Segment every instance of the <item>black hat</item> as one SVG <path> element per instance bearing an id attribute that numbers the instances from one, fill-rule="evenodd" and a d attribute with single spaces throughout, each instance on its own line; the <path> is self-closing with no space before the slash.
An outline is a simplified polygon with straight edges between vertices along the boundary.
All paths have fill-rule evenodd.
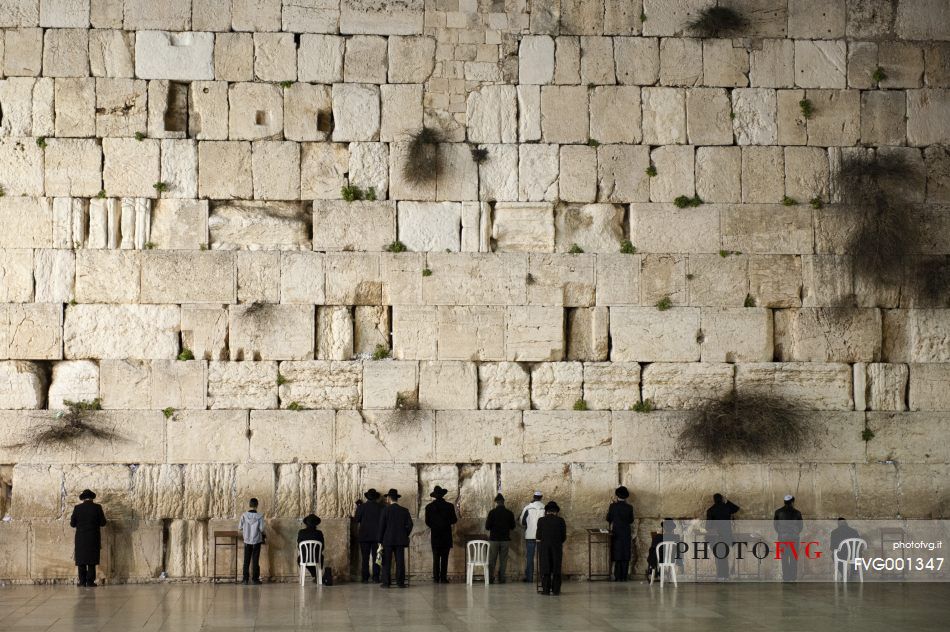
<path id="1" fill-rule="evenodd" d="M 444 498 L 448 491 L 437 484 L 431 493 L 430 492 L 430 497 L 437 498 Z"/>
<path id="2" fill-rule="evenodd" d="M 321 523 L 321 519 L 316 515 L 311 513 L 304 518 L 303 521 L 304 524 L 309 527 L 315 527 Z"/>
<path id="3" fill-rule="evenodd" d="M 386 496 L 393 500 L 397 500 L 401 497 L 397 490 L 393 488 L 392 488 L 387 492 Z"/>
<path id="4" fill-rule="evenodd" d="M 624 486 L 619 486 L 615 491 L 615 496 L 621 499 L 625 499 L 629 497 L 629 493 L 628 489 Z"/>
<path id="5" fill-rule="evenodd" d="M 560 509 L 558 505 L 555 501 L 549 501 L 545 506 L 544 511 L 554 513 L 559 513 Z"/>
<path id="6" fill-rule="evenodd" d="M 374 501 L 378 500 L 381 495 L 375 488 L 371 488 L 365 492 L 364 496 L 367 500 Z"/>
<path id="7" fill-rule="evenodd" d="M 82 501 L 87 500 L 92 500 L 96 498 L 96 494 L 92 491 L 88 489 L 85 489 L 80 493 L 79 498 Z"/>
<path id="8" fill-rule="evenodd" d="M 500 493 L 498 493 L 494 499 L 495 503 L 500 502 L 502 503 L 506 501 L 505 500 L 504 496 Z"/>

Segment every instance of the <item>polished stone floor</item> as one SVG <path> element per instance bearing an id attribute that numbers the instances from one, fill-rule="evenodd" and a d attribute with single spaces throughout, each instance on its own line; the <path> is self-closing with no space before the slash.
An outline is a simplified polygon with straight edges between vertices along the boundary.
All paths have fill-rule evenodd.
<path id="1" fill-rule="evenodd" d="M 7 632 L 50 630 L 180 632 L 249 630 L 262 631 L 459 632 L 464 631 L 517 632 L 598 631 L 737 630 L 741 632 L 773 630 L 810 632 L 858 630 L 872 632 L 950 630 L 950 584 L 872 584 L 859 585 L 807 584 L 792 586 L 777 584 L 681 584 L 678 588 L 640 583 L 622 584 L 573 582 L 565 584 L 561 597 L 544 597 L 528 585 L 480 586 L 416 584 L 404 590 L 349 584 L 326 588 L 288 584 L 250 586 L 197 584 L 123 585 L 84 589 L 68 586 L 0 586 L 0 630 Z"/>

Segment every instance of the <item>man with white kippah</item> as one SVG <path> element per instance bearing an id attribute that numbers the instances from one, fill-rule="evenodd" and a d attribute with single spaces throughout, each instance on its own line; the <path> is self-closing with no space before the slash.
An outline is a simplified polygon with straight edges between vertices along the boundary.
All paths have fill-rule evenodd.
<path id="1" fill-rule="evenodd" d="M 524 582 L 530 582 L 534 581 L 534 558 L 536 546 L 536 533 L 538 520 L 543 517 L 545 512 L 542 501 L 542 492 L 539 490 L 535 490 L 532 501 L 525 506 L 520 515 L 519 521 L 525 529 L 525 575 Z"/>
<path id="2" fill-rule="evenodd" d="M 784 505 L 774 512 L 774 525 L 779 541 L 787 541 L 798 542 L 803 526 L 802 513 L 794 507 L 794 496 L 788 493 L 784 498 Z M 781 558 L 783 581 L 789 582 L 797 580 L 797 559 L 786 547 L 782 552 Z"/>

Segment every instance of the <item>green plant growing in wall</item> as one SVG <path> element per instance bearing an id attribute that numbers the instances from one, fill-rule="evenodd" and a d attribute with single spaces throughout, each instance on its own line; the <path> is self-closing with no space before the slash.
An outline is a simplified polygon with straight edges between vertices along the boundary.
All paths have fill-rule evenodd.
<path id="1" fill-rule="evenodd" d="M 630 240 L 623 240 L 620 245 L 620 253 L 625 254 L 636 254 L 637 250 Z"/>
<path id="2" fill-rule="evenodd" d="M 702 329 L 698 329 L 696 333 L 695 339 L 697 344 L 702 344 L 705 340 L 705 335 Z"/>
<path id="3" fill-rule="evenodd" d="M 300 411 L 304 410 L 304 406 L 297 401 L 293 401 L 287 405 L 286 409 L 293 411 Z"/>
<path id="4" fill-rule="evenodd" d="M 385 345 L 381 344 L 377 344 L 372 355 L 372 359 L 375 361 L 378 361 L 386 359 L 390 357 L 390 351 Z"/>
<path id="5" fill-rule="evenodd" d="M 665 296 L 658 300 L 655 306 L 659 311 L 666 311 L 672 308 L 672 301 L 669 296 Z"/>
<path id="6" fill-rule="evenodd" d="M 165 408 L 162 411 L 165 418 L 168 419 L 172 417 L 175 413 L 176 409 L 170 406 Z"/>
<path id="7" fill-rule="evenodd" d="M 800 112 L 803 118 L 807 120 L 812 118 L 814 112 L 812 102 L 808 99 L 803 99 L 799 101 Z"/>
<path id="8" fill-rule="evenodd" d="M 797 205 L 798 201 L 794 198 L 790 197 L 786 195 L 787 196 L 784 196 L 782 200 L 782 204 L 785 206 L 790 206 Z"/>
<path id="9" fill-rule="evenodd" d="M 738 34 L 748 25 L 748 21 L 743 15 L 733 8 L 722 6 L 709 6 L 700 10 L 696 16 L 686 24 L 687 30 L 702 37 L 712 38 Z"/>
<path id="10" fill-rule="evenodd" d="M 288 88 L 292 86 L 294 82 L 290 80 L 283 80 L 285 81 L 280 81 L 279 84 L 281 88 Z"/>
<path id="11" fill-rule="evenodd" d="M 35 142 L 38 147 L 43 148 L 47 147 L 47 138 L 44 136 L 39 136 L 41 137 L 37 137 Z"/>
<path id="12" fill-rule="evenodd" d="M 656 167 L 653 165 L 649 165 L 645 170 L 645 174 L 649 177 L 654 177 L 658 174 Z"/>
<path id="13" fill-rule="evenodd" d="M 177 355 L 177 360 L 182 361 L 190 361 L 196 359 L 193 353 L 189 348 L 185 348 Z"/>
<path id="14" fill-rule="evenodd" d="M 749 294 L 748 293 L 744 301 L 744 307 L 749 308 L 756 307 L 756 302 L 754 297 L 753 297 Z"/>
<path id="15" fill-rule="evenodd" d="M 632 411 L 640 413 L 650 413 L 655 409 L 653 401 L 650 399 L 645 399 L 634 404 L 631 408 Z"/>
<path id="16" fill-rule="evenodd" d="M 432 270 L 428 268 L 424 268 L 422 271 L 422 276 L 424 277 L 428 277 L 432 276 Z"/>
<path id="17" fill-rule="evenodd" d="M 536 282 L 536 278 L 531 273 L 527 273 L 525 277 L 525 279 L 526 285 L 530 286 L 535 284 Z"/>
<path id="18" fill-rule="evenodd" d="M 5 188 L 1 185 L 0 186 L 0 197 L 4 197 L 6 194 Z"/>
<path id="19" fill-rule="evenodd" d="M 345 185 L 341 187 L 341 196 L 344 201 L 351 202 L 361 200 L 363 196 L 363 193 L 359 186 L 351 185 Z"/>
<path id="20" fill-rule="evenodd" d="M 684 277 L 688 280 L 692 280 L 694 279 L 696 275 L 692 273 L 687 273 Z"/>
<path id="21" fill-rule="evenodd" d="M 569 254 L 581 254 L 585 251 L 578 244 L 574 243 L 573 243 L 568 251 Z"/>
<path id="22" fill-rule="evenodd" d="M 863 441 L 868 442 L 875 437 L 875 433 L 869 427 L 865 427 L 861 433 L 861 437 Z"/>
<path id="23" fill-rule="evenodd" d="M 55 412 L 51 420 L 46 423 L 38 424 L 32 427 L 23 441 L 6 447 L 13 448 L 33 447 L 35 448 L 52 445 L 76 445 L 82 441 L 95 440 L 117 440 L 123 438 L 112 429 L 93 422 L 90 414 L 102 409 L 100 398 L 89 401 L 78 401 L 64 400 L 65 409 Z"/>
<path id="24" fill-rule="evenodd" d="M 276 384 L 278 387 L 288 383 L 288 380 L 282 373 L 278 372 L 276 380 Z"/>
<path id="25" fill-rule="evenodd" d="M 444 167 L 444 159 L 440 147 L 444 140 L 442 132 L 434 128 L 423 126 L 421 129 L 411 134 L 402 170 L 403 176 L 410 184 L 419 185 L 431 182 L 440 176 Z"/>
<path id="26" fill-rule="evenodd" d="M 368 201 L 377 201 L 377 194 L 376 190 L 374 186 L 370 186 L 365 190 L 364 195 L 364 199 Z"/>
<path id="27" fill-rule="evenodd" d="M 575 400 L 573 406 L 573 410 L 578 411 L 588 411 L 588 405 L 586 401 L 582 398 Z"/>
<path id="28" fill-rule="evenodd" d="M 699 196 L 695 194 L 691 197 L 681 195 L 676 197 L 673 202 L 676 207 L 678 208 L 697 207 L 703 204 L 703 200 Z"/>
<path id="29" fill-rule="evenodd" d="M 138 141 L 142 141 L 146 138 L 146 134 L 142 132 L 138 131 L 134 133 L 134 138 Z"/>
<path id="30" fill-rule="evenodd" d="M 154 242 L 148 241 L 143 246 L 144 249 L 148 250 L 155 249 L 156 245 Z"/>
<path id="31" fill-rule="evenodd" d="M 588 145 L 591 147 L 596 148 L 600 146 L 601 144 L 599 141 L 591 137 L 588 141 Z"/>
<path id="32" fill-rule="evenodd" d="M 871 77 L 872 81 L 875 85 L 878 85 L 888 77 L 882 66 L 877 66 L 873 72 Z"/>
<path id="33" fill-rule="evenodd" d="M 811 207 L 816 210 L 823 208 L 824 204 L 820 197 L 815 196 L 811 199 L 809 203 Z"/>
<path id="34" fill-rule="evenodd" d="M 105 199 L 107 196 L 106 192 L 103 188 L 96 194 L 96 198 L 101 199 Z"/>
<path id="35" fill-rule="evenodd" d="M 169 185 L 164 181 L 160 181 L 153 184 L 153 188 L 159 193 L 167 191 L 169 189 Z"/>
<path id="36" fill-rule="evenodd" d="M 470 151 L 473 162 L 479 165 L 483 163 L 488 159 L 489 155 L 488 148 L 480 147 L 476 145 L 472 145 L 470 148 Z"/>
<path id="37" fill-rule="evenodd" d="M 401 253 L 407 251 L 407 247 L 401 241 L 397 240 L 386 246 L 385 251 L 393 253 Z"/>

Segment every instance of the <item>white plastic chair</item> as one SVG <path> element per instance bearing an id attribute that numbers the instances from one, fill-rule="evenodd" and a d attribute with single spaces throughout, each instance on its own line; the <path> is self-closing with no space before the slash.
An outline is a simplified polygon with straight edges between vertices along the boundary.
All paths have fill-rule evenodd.
<path id="1" fill-rule="evenodd" d="M 650 582 L 651 586 L 658 572 L 661 586 L 663 586 L 666 573 L 669 572 L 673 585 L 677 586 L 675 554 L 676 556 L 676 542 L 669 541 L 659 543 L 657 547 L 658 566 L 653 571 L 650 577 Z"/>
<path id="2" fill-rule="evenodd" d="M 323 579 L 323 567 L 321 561 L 323 544 L 315 540 L 302 541 L 298 544 L 299 566 L 299 577 L 301 586 L 305 585 L 306 568 L 309 566 L 316 568 L 316 579 L 318 584 L 322 585 Z"/>
<path id="3" fill-rule="evenodd" d="M 484 578 L 484 585 L 489 586 L 489 568 L 488 564 L 489 556 L 489 542 L 484 540 L 474 540 L 467 543 L 466 583 L 472 586 L 476 567 L 480 567 Z"/>
<path id="4" fill-rule="evenodd" d="M 841 569 L 842 581 L 846 584 L 848 573 L 848 567 L 853 565 L 855 559 L 860 556 L 863 550 L 867 547 L 867 543 L 864 539 L 858 538 L 849 538 L 844 540 L 839 544 L 838 548 L 833 551 L 834 565 L 834 581 L 837 582 L 839 577 L 839 565 Z M 859 581 L 863 583 L 863 569 L 861 565 L 857 565 L 857 570 Z M 844 557 L 840 557 L 839 553 L 844 555 Z"/>

